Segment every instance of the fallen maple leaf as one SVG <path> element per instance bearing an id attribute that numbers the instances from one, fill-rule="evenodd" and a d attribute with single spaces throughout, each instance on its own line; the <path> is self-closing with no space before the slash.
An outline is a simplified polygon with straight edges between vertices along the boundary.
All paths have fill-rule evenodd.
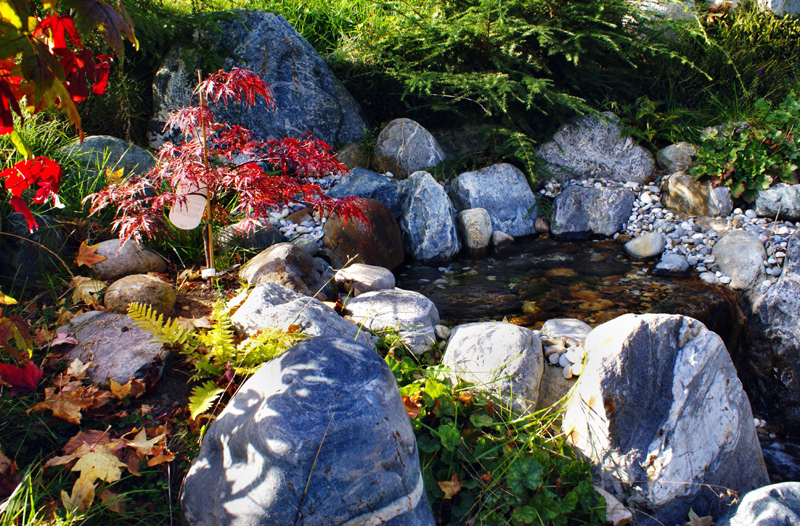
<path id="1" fill-rule="evenodd" d="M 124 385 L 120 384 L 113 379 L 109 380 L 110 391 L 113 396 L 120 400 L 128 396 L 133 398 L 137 398 L 145 392 L 146 388 L 144 382 L 135 379 L 131 379 Z"/>
<path id="2" fill-rule="evenodd" d="M 174 460 L 175 454 L 171 452 L 167 449 L 158 445 L 153 451 L 157 454 L 149 460 L 148 459 L 147 466 L 152 467 L 160 464 L 170 462 Z"/>
<path id="3" fill-rule="evenodd" d="M 109 445 L 97 446 L 93 450 L 88 452 L 81 456 L 71 470 L 81 472 L 79 479 L 86 477 L 91 482 L 98 478 L 106 482 L 115 482 L 119 480 L 121 476 L 121 467 L 127 467 L 125 463 L 121 461 L 108 449 Z"/>
<path id="4" fill-rule="evenodd" d="M 96 251 L 99 247 L 99 244 L 89 246 L 85 241 L 81 243 L 75 262 L 76 266 L 80 266 L 84 265 L 91 268 L 94 265 L 107 259 L 106 257 L 97 254 Z"/>
<path id="5" fill-rule="evenodd" d="M 450 500 L 460 491 L 462 487 L 462 482 L 458 478 L 457 474 L 453 474 L 453 475 L 450 481 L 437 482 L 437 484 L 444 494 L 444 500 Z"/>
<path id="6" fill-rule="evenodd" d="M 62 490 L 61 495 L 62 503 L 65 508 L 81 512 L 89 508 L 94 500 L 95 494 L 95 486 L 92 480 L 86 477 L 81 476 L 76 482 L 73 487 L 71 495 Z"/>
<path id="7" fill-rule="evenodd" d="M 165 437 L 163 433 L 153 438 L 148 440 L 146 430 L 143 428 L 134 438 L 132 441 L 125 440 L 126 445 L 135 449 L 137 453 L 143 456 L 145 455 L 149 456 L 154 454 L 154 449 L 158 442 L 162 441 Z"/>
<path id="8" fill-rule="evenodd" d="M 89 362 L 85 364 L 79 359 L 75 358 L 70 364 L 66 372 L 65 373 L 66 375 L 77 379 L 81 379 L 85 377 L 87 371 L 92 367 L 96 366 L 96 364 L 92 362 Z M 69 343 L 76 343 L 78 342 L 72 338 L 68 338 L 73 341 Z M 64 335 L 67 333 L 59 333 L 59 335 Z M 67 343 L 69 342 L 61 342 L 63 343 Z"/>
<path id="9" fill-rule="evenodd" d="M 75 276 L 70 281 L 70 285 L 74 288 L 72 296 L 73 303 L 78 303 L 82 301 L 91 307 L 95 308 L 100 306 L 100 300 L 98 294 L 106 289 L 106 284 L 101 281 L 82 276 Z"/>
<path id="10" fill-rule="evenodd" d="M 28 362 L 24 368 L 19 367 L 7 364 L 0 364 L 0 380 L 4 381 L 12 386 L 11 393 L 14 394 L 26 393 L 34 391 L 43 373 L 41 369 L 32 362 Z"/>
<path id="11" fill-rule="evenodd" d="M 113 395 L 107 391 L 101 390 L 93 385 L 86 387 L 74 387 L 75 383 L 81 382 L 70 382 L 63 385 L 57 394 L 55 387 L 45 389 L 46 400 L 28 409 L 27 412 L 33 411 L 52 410 L 53 416 L 75 424 L 80 424 L 82 416 L 81 411 L 90 408 L 97 408 L 109 402 Z"/>
<path id="12" fill-rule="evenodd" d="M 110 511 L 121 514 L 125 512 L 125 502 L 122 495 L 113 492 L 108 489 L 104 489 L 100 496 L 101 501 Z"/>

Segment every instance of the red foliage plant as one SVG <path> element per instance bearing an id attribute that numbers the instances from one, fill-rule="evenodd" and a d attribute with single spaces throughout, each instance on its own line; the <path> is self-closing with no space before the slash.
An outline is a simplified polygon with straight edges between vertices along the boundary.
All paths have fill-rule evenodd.
<path id="1" fill-rule="evenodd" d="M 219 198 L 238 197 L 233 214 L 244 218 L 243 230 L 252 231 L 260 219 L 268 218 L 268 213 L 289 203 L 305 204 L 324 215 L 335 214 L 367 224 L 358 198 L 334 199 L 326 196 L 313 179 L 331 174 L 346 172 L 346 168 L 336 160 L 331 147 L 307 134 L 299 138 L 259 141 L 244 127 L 217 122 L 206 100 L 225 105 L 232 101 L 251 106 L 260 97 L 272 109 L 275 105 L 271 89 L 258 75 L 246 69 L 234 69 L 229 72 L 217 71 L 197 86 L 193 94 L 200 98 L 198 106 L 181 109 L 171 115 L 165 128 L 177 129 L 184 135 L 182 144 L 165 143 L 158 152 L 156 167 L 143 176 L 132 176 L 87 197 L 91 202 L 92 214 L 110 205 L 118 207 L 112 229 L 122 240 L 152 238 L 156 233 L 167 231 L 168 224 L 165 212 L 183 205 L 193 193 L 206 192 L 210 204 L 206 210 L 205 222 L 227 222 L 229 214 L 214 202 Z"/>

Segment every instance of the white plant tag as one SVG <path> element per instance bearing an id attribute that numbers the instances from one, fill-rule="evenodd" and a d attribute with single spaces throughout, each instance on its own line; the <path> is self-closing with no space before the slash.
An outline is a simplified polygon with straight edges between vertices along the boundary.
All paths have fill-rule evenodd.
<path id="1" fill-rule="evenodd" d="M 186 195 L 186 199 L 184 203 L 175 206 L 170 210 L 169 217 L 170 222 L 177 228 L 185 230 L 191 230 L 197 227 L 200 223 L 206 207 L 208 191 L 207 187 L 199 188 L 196 184 L 185 183 L 178 186 L 176 193 L 179 195 Z"/>

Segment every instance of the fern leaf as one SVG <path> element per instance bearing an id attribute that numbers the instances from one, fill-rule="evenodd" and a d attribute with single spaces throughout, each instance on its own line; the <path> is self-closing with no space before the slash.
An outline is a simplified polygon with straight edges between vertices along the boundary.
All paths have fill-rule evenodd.
<path id="1" fill-rule="evenodd" d="M 196 419 L 197 416 L 204 413 L 210 409 L 225 389 L 219 388 L 213 381 L 209 381 L 201 386 L 194 387 L 192 391 L 192 396 L 189 397 L 189 408 L 192 419 Z"/>
<path id="2" fill-rule="evenodd" d="M 215 305 L 212 315 L 214 322 L 211 328 L 207 333 L 196 336 L 197 340 L 201 342 L 208 350 L 210 354 L 214 355 L 217 363 L 224 363 L 232 360 L 235 354 L 234 335 L 232 324 L 229 313 L 224 301 L 219 300 Z"/>
<path id="3" fill-rule="evenodd" d="M 156 336 L 156 338 L 152 341 L 163 342 L 169 345 L 185 345 L 192 334 L 195 330 L 182 326 L 177 319 L 165 321 L 163 314 L 157 314 L 154 310 L 151 305 L 147 305 L 136 302 L 132 302 L 128 308 L 128 315 L 133 319 L 135 324 L 144 330 Z"/>

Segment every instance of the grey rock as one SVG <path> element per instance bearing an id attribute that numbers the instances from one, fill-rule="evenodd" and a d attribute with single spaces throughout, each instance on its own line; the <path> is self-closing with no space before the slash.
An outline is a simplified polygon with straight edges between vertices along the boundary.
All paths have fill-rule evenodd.
<path id="1" fill-rule="evenodd" d="M 374 350 L 343 339 L 313 338 L 297 345 L 263 367 L 248 379 L 208 430 L 199 453 L 186 477 L 181 499 L 184 515 L 191 526 L 217 526 L 221 524 L 256 526 L 302 524 L 306 526 L 341 524 L 412 526 L 434 526 L 434 522 L 423 487 L 415 437 L 391 370 Z"/>
<path id="2" fill-rule="evenodd" d="M 631 213 L 635 199 L 634 193 L 623 187 L 586 188 L 578 186 L 570 186 L 561 192 L 554 201 L 551 223 L 551 230 L 555 236 L 567 239 L 583 239 L 593 233 L 599 235 L 610 236 L 622 230 Z"/>
<path id="3" fill-rule="evenodd" d="M 399 179 L 404 179 L 413 173 L 425 169 L 435 167 L 445 159 L 445 153 L 434 137 L 423 127 L 415 121 L 405 118 L 399 118 L 388 123 L 378 136 L 376 142 L 374 162 L 377 169 L 383 172 L 391 172 Z"/>
<path id="4" fill-rule="evenodd" d="M 87 181 L 93 181 L 99 177 L 103 179 L 108 169 L 112 172 L 122 169 L 124 176 L 137 175 L 144 175 L 156 165 L 154 157 L 151 153 L 136 145 L 115 137 L 104 135 L 86 137 L 82 143 L 78 139 L 59 150 L 62 155 L 66 155 L 79 166 L 79 173 L 74 175 L 79 175 Z M 70 172 L 71 168 L 68 164 L 65 169 Z"/>
<path id="5" fill-rule="evenodd" d="M 391 290 L 383 290 L 364 293 L 346 303 L 346 318 L 356 324 L 374 332 L 396 329 L 402 341 L 412 353 L 419 355 L 432 348 L 436 341 L 434 326 L 438 325 L 440 320 L 436 306 L 426 297 L 419 293 L 395 288 Z"/>
<path id="6" fill-rule="evenodd" d="M 800 482 L 784 482 L 763 487 L 751 491 L 744 496 L 738 506 L 715 523 L 718 526 L 788 526 L 800 524 Z"/>
<path id="7" fill-rule="evenodd" d="M 535 221 L 534 226 L 536 233 L 541 234 L 550 233 L 550 224 L 548 220 L 543 216 L 538 216 Z"/>
<path id="8" fill-rule="evenodd" d="M 622 128 L 618 117 L 608 112 L 599 117 L 586 115 L 574 123 L 564 125 L 557 131 L 552 140 L 539 147 L 539 155 L 547 162 L 547 167 L 558 180 L 602 177 L 621 182 L 629 181 L 642 184 L 653 179 L 655 163 L 651 154 L 645 149 L 636 145 L 631 137 L 621 137 Z"/>
<path id="9" fill-rule="evenodd" d="M 476 385 L 477 389 L 501 395 L 504 403 L 521 413 L 529 412 L 536 406 L 544 365 L 541 343 L 536 333 L 526 328 L 503 322 L 479 322 L 460 325 L 452 330 L 442 364 L 451 368 L 453 375 Z"/>
<path id="10" fill-rule="evenodd" d="M 768 479 L 749 404 L 723 341 L 696 319 L 678 315 L 651 314 L 637 315 L 629 314 L 601 325 L 590 333 L 585 344 L 588 355 L 586 369 L 593 372 L 581 376 L 575 395 L 568 400 L 562 426 L 571 443 L 597 466 L 604 488 L 634 511 L 640 525 L 673 524 L 684 521 L 690 508 L 700 515 L 719 516 L 730 501 L 705 487 L 725 487 L 739 494 L 767 484 Z"/>
<path id="11" fill-rule="evenodd" d="M 319 296 L 325 299 L 333 298 L 336 293 L 335 284 L 332 271 L 318 262 L 306 251 L 290 243 L 279 243 L 268 248 L 250 260 L 239 270 L 239 278 L 249 284 L 258 284 L 265 281 L 271 281 L 279 283 L 295 291 L 308 296 Z"/>
<path id="12" fill-rule="evenodd" d="M 579 346 L 583 344 L 587 336 L 592 330 L 591 326 L 580 320 L 573 318 L 554 318 L 546 321 L 541 328 L 541 334 L 549 338 L 568 338 L 576 341 Z"/>
<path id="13" fill-rule="evenodd" d="M 777 218 L 792 221 L 800 221 L 800 184 L 789 184 L 779 183 L 768 189 L 759 191 L 754 204 L 755 211 L 759 217 Z"/>
<path id="14" fill-rule="evenodd" d="M 757 0 L 757 3 L 760 8 L 766 10 L 770 10 L 774 13 L 779 16 L 800 14 L 800 0 Z"/>
<path id="15" fill-rule="evenodd" d="M 120 250 L 121 239 L 112 239 L 100 243 L 95 253 L 100 256 L 106 257 L 107 259 L 93 265 L 92 270 L 103 280 L 113 280 L 132 274 L 143 274 L 149 272 L 164 272 L 167 267 L 166 260 L 154 252 L 138 245 L 132 240 L 128 240 Z"/>
<path id="16" fill-rule="evenodd" d="M 262 99 L 250 107 L 237 103 L 229 103 L 226 109 L 223 105 L 211 106 L 218 121 L 234 123 L 246 127 L 261 141 L 288 137 L 298 137 L 307 132 L 328 144 L 345 143 L 362 138 L 365 124 L 360 108 L 352 97 L 335 78 L 325 62 L 305 39 L 298 34 L 282 16 L 266 12 L 237 10 L 230 12 L 226 19 L 219 22 L 221 54 L 230 58 L 225 59 L 223 69 L 228 71 L 235 67 L 245 68 L 256 72 L 272 89 L 277 108 L 272 111 Z M 183 107 L 196 105 L 197 100 L 191 101 L 191 93 L 197 83 L 196 64 L 184 64 L 181 57 L 187 53 L 177 48 L 169 52 L 156 75 L 153 88 L 154 116 L 151 122 L 151 145 L 157 147 L 169 137 L 161 133 L 170 111 Z"/>
<path id="17" fill-rule="evenodd" d="M 60 225 L 46 215 L 34 215 L 39 228 L 31 234 L 27 225 L 27 221 L 21 213 L 14 212 L 6 216 L 2 223 L 2 231 L 10 235 L 0 235 L 0 276 L 5 279 L 21 286 L 27 281 L 37 281 L 44 275 L 53 271 L 56 267 L 61 265 L 56 255 L 63 260 L 70 259 L 65 255 L 66 239 Z"/>
<path id="18" fill-rule="evenodd" d="M 671 252 L 665 252 L 662 256 L 660 260 L 654 269 L 654 274 L 665 275 L 686 275 L 689 270 L 689 264 L 685 256 Z M 702 281 L 703 277 L 701 274 L 700 278 Z"/>
<path id="19" fill-rule="evenodd" d="M 442 262 L 450 260 L 459 252 L 461 247 L 458 237 L 454 209 L 443 187 L 438 184 L 428 172 L 416 172 L 400 184 L 400 196 L 403 213 L 400 222 L 406 253 L 411 254 L 414 259 L 424 262 Z"/>
<path id="20" fill-rule="evenodd" d="M 332 309 L 317 299 L 298 294 L 277 283 L 265 282 L 254 288 L 245 301 L 230 318 L 236 333 L 251 336 L 262 330 L 272 328 L 286 330 L 294 324 L 306 335 L 339 337 L 352 341 L 357 341 L 373 348 L 377 339 L 341 317 Z"/>
<path id="21" fill-rule="evenodd" d="M 176 295 L 172 287 L 167 283 L 155 277 L 147 275 L 136 274 L 121 278 L 110 285 L 104 294 L 104 304 L 110 311 L 120 313 L 127 313 L 128 307 L 133 302 L 152 306 L 154 310 L 167 316 L 173 312 L 176 299 Z"/>
<path id="22" fill-rule="evenodd" d="M 690 19 L 694 18 L 692 11 L 694 8 L 694 3 L 683 0 L 679 1 L 649 0 L 639 0 L 634 3 L 642 10 L 656 18 L 662 18 L 678 20 L 685 19 Z"/>
<path id="23" fill-rule="evenodd" d="M 797 373 L 800 369 L 800 277 L 800 234 L 796 232 L 789 237 L 783 272 L 778 280 L 753 306 L 753 316 L 750 322 L 751 338 L 750 347 L 744 356 L 744 371 L 752 371 L 749 383 L 755 386 L 751 393 L 755 398 L 754 405 L 763 412 L 773 415 L 773 419 L 795 433 L 800 427 L 800 377 Z"/>
<path id="24" fill-rule="evenodd" d="M 252 232 L 247 232 L 243 221 L 222 227 L 215 235 L 215 245 L 218 249 L 225 250 L 232 250 L 237 247 L 259 250 L 263 250 L 275 244 L 287 241 L 285 237 L 277 227 L 269 223 L 260 223 Z"/>
<path id="25" fill-rule="evenodd" d="M 758 236 L 743 230 L 733 230 L 724 235 L 715 245 L 712 250 L 712 254 L 719 269 L 723 274 L 731 278 L 730 286 L 735 289 L 746 291 L 761 283 L 764 278 L 764 262 L 767 258 L 764 246 Z"/>
<path id="26" fill-rule="evenodd" d="M 462 173 L 453 181 L 450 191 L 450 197 L 457 211 L 461 211 L 466 209 L 483 208 L 487 211 L 491 219 L 493 229 L 501 231 L 513 236 L 522 236 L 536 233 L 535 222 L 537 214 L 535 197 L 523 173 L 513 165 L 502 163 L 471 172 Z"/>
<path id="27" fill-rule="evenodd" d="M 690 144 L 686 142 L 681 142 L 664 147 L 657 152 L 656 159 L 659 166 L 664 169 L 670 174 L 688 169 L 692 165 L 692 161 L 696 153 L 695 148 Z"/>
<path id="28" fill-rule="evenodd" d="M 663 234 L 654 232 L 648 232 L 625 243 L 624 247 L 627 254 L 636 259 L 646 260 L 655 258 L 661 255 L 664 251 L 666 244 L 666 239 Z"/>
<path id="29" fill-rule="evenodd" d="M 708 182 L 702 184 L 685 172 L 679 171 L 665 177 L 662 186 L 661 200 L 665 206 L 692 215 L 717 217 L 715 216 L 729 216 L 733 208 L 733 204 L 728 187 L 719 186 L 715 187 Z"/>
<path id="30" fill-rule="evenodd" d="M 346 145 L 339 150 L 336 155 L 336 159 L 344 165 L 348 170 L 352 170 L 358 167 L 364 167 L 368 165 L 368 158 L 367 153 L 363 144 L 353 142 Z"/>
<path id="31" fill-rule="evenodd" d="M 335 277 L 338 287 L 348 293 L 352 293 L 355 296 L 368 292 L 395 288 L 396 281 L 392 272 L 384 267 L 356 263 L 351 265 L 336 272 Z"/>
<path id="32" fill-rule="evenodd" d="M 493 231 L 491 241 L 493 246 L 497 250 L 501 250 L 509 247 L 513 245 L 515 238 L 503 232 L 499 231 Z"/>
<path id="33" fill-rule="evenodd" d="M 577 377 L 572 376 L 569 378 L 564 377 L 564 369 L 557 365 L 547 365 L 544 369 L 539 389 L 539 395 L 536 406 L 536 410 L 539 410 L 552 407 L 562 401 L 576 382 Z"/>
<path id="34" fill-rule="evenodd" d="M 361 168 L 355 168 L 351 170 L 351 175 L 343 178 L 338 184 L 326 191 L 327 196 L 339 198 L 354 196 L 366 199 L 374 199 L 381 202 L 387 206 L 395 218 L 399 218 L 402 213 L 399 197 L 399 191 L 397 185 L 393 180 L 375 172 Z"/>
<path id="35" fill-rule="evenodd" d="M 472 208 L 461 211 L 457 217 L 457 222 L 463 245 L 467 248 L 470 253 L 477 254 L 485 253 L 488 249 L 491 240 L 492 228 L 492 223 L 488 212 L 482 208 Z"/>
<path id="36" fill-rule="evenodd" d="M 154 335 L 138 327 L 130 316 L 98 311 L 90 311 L 73 318 L 67 326 L 58 329 L 59 332 L 67 332 L 79 342 L 65 354 L 65 359 L 70 362 L 77 358 L 85 363 L 92 362 L 97 365 L 89 369 L 88 375 L 93 383 L 102 383 L 110 379 L 124 385 L 132 378 L 152 383 L 162 374 L 163 364 L 169 353 L 162 343 L 153 341 Z"/>
<path id="37" fill-rule="evenodd" d="M 319 243 L 315 237 L 309 234 L 303 234 L 292 238 L 289 242 L 305 251 L 313 257 L 318 255 L 320 251 Z"/>

